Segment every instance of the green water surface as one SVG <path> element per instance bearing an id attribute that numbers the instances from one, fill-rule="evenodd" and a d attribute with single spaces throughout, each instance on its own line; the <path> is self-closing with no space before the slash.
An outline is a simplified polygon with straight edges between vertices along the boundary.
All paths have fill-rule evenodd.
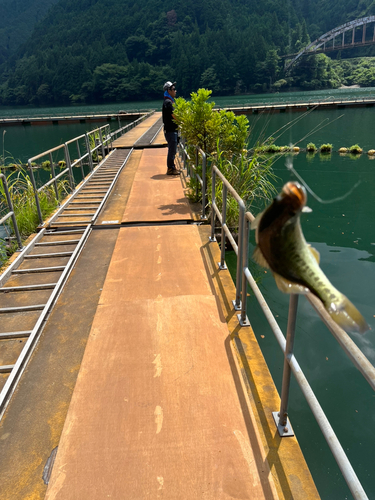
<path id="1" fill-rule="evenodd" d="M 289 158 L 283 157 L 274 164 L 274 171 L 279 178 L 278 189 L 289 180 L 298 180 L 286 166 L 289 162 L 313 192 L 325 202 L 335 200 L 330 203 L 322 203 L 309 194 L 307 203 L 313 212 L 302 215 L 302 227 L 307 241 L 320 252 L 321 267 L 336 288 L 343 292 L 360 310 L 373 330 L 363 335 L 350 336 L 374 365 L 375 363 L 375 178 L 375 162 L 365 154 L 353 157 L 338 154 L 310 156 L 302 152 Z M 375 482 L 372 463 L 375 441 L 375 395 L 363 377 L 345 355 L 305 298 L 300 297 L 295 349 L 298 360 L 343 447 L 370 499 L 375 498 Z M 348 108 L 334 111 L 317 111 L 297 117 L 295 113 L 255 116 L 250 119 L 253 126 L 252 142 L 260 136 L 278 136 L 277 130 L 286 130 L 275 142 L 280 145 L 296 144 L 304 148 L 310 140 L 318 146 L 330 142 L 335 150 L 358 143 L 365 151 L 375 147 L 374 123 L 375 108 Z M 290 419 L 322 498 L 328 500 L 350 499 L 352 496 L 297 384 L 293 380 L 290 404 Z M 248 315 L 277 386 L 281 390 L 283 356 L 270 328 L 254 297 L 250 298 Z M 261 290 L 285 334 L 286 330 L 289 297 L 278 290 L 271 274 L 253 263 L 252 272 L 259 280 Z M 284 126 L 297 118 L 298 122 L 290 128 Z M 251 239 L 253 250 L 255 243 L 253 233 Z"/>

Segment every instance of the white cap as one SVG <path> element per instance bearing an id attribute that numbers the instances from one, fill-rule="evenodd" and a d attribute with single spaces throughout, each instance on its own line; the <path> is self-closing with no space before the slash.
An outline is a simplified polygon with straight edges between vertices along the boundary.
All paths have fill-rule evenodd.
<path id="1" fill-rule="evenodd" d="M 176 84 L 176 82 L 167 81 L 164 85 L 163 88 L 164 91 L 166 91 L 170 89 L 170 88 Z"/>

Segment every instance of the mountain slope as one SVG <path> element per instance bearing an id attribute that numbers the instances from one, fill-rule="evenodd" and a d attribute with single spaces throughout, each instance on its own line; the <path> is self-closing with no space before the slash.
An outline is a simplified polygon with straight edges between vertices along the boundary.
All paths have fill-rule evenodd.
<path id="1" fill-rule="evenodd" d="M 123 101 L 127 99 L 141 99 L 158 97 L 164 80 L 173 79 L 178 81 L 179 93 L 187 95 L 200 86 L 210 87 L 216 93 L 230 93 L 268 90 L 273 85 L 328 86 L 338 84 L 325 55 L 306 63 L 297 76 L 287 81 L 282 79 L 282 63 L 280 55 L 296 51 L 310 41 L 309 34 L 314 37 L 352 18 L 360 11 L 372 10 L 372 0 L 265 0 L 261 3 L 255 0 L 145 0 L 141 3 L 134 0 L 59 0 L 35 27 L 31 37 L 18 50 L 2 68 L 2 80 L 0 88 L 0 103 L 5 104 L 54 104 L 84 102 Z M 336 15 L 327 16 L 327 11 Z"/>
<path id="2" fill-rule="evenodd" d="M 0 18 L 2 21 L 0 28 L 0 64 L 6 61 L 17 49 L 22 43 L 26 42 L 32 33 L 34 26 L 44 18 L 50 7 L 58 2 L 58 0 L 0 0 Z"/>

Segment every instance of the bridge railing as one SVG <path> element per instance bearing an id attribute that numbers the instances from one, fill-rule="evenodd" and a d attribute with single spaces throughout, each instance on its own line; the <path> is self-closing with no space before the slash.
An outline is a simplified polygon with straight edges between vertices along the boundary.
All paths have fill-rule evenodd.
<path id="1" fill-rule="evenodd" d="M 7 180 L 5 175 L 0 173 L 0 178 L 2 182 L 4 195 L 6 202 L 7 207 L 8 205 L 8 211 L 0 220 L 0 227 L 2 226 L 10 219 L 12 220 L 14 232 L 17 240 L 19 252 L 23 247 L 21 237 L 19 231 L 17 222 L 13 206 L 9 191 Z"/>
<path id="2" fill-rule="evenodd" d="M 215 165 L 213 165 L 211 170 L 212 180 L 211 222 L 211 234 L 210 241 L 216 241 L 215 235 L 216 221 L 219 221 L 221 228 L 221 256 L 219 264 L 219 269 L 226 269 L 225 258 L 225 245 L 226 237 L 230 242 L 237 256 L 236 277 L 236 296 L 233 304 L 236 310 L 241 310 L 241 286 L 242 280 L 241 276 L 242 270 L 241 268 L 243 259 L 243 237 L 245 208 L 245 204 L 232 186 Z M 236 242 L 230 230 L 227 225 L 227 204 L 229 194 L 237 203 L 239 213 L 238 224 L 238 245 Z M 221 180 L 221 211 L 217 203 L 217 196 Z"/>
<path id="3" fill-rule="evenodd" d="M 221 229 L 221 256 L 218 269 L 226 269 L 225 258 L 225 238 L 228 238 L 237 257 L 236 278 L 236 296 L 233 302 L 235 310 L 239 311 L 238 320 L 241 326 L 246 327 L 251 326 L 247 314 L 247 292 L 250 287 L 266 318 L 284 355 L 284 364 L 280 408 L 273 411 L 273 416 L 278 433 L 282 437 L 294 435 L 288 416 L 291 373 L 293 374 L 332 452 L 334 457 L 353 496 L 357 500 L 369 500 L 347 456 L 298 362 L 294 353 L 295 328 L 298 311 L 298 295 L 291 294 L 289 306 L 287 332 L 285 337 L 249 269 L 249 247 L 250 225 L 255 215 L 245 211 L 245 203 L 217 167 L 214 164 L 211 168 L 212 184 L 211 219 L 211 232 L 210 241 L 216 241 L 215 230 L 217 220 Z M 321 319 L 326 325 L 354 365 L 363 375 L 371 387 L 375 390 L 375 368 L 351 339 L 330 317 L 319 300 L 310 293 L 307 297 Z M 228 196 L 236 200 L 238 208 L 238 243 L 226 224 Z M 219 193 L 221 198 L 221 210 L 218 206 L 217 199 Z"/>
<path id="4" fill-rule="evenodd" d="M 116 139 L 138 125 L 147 118 L 152 115 L 155 111 L 150 111 L 139 118 L 133 122 L 122 127 L 120 127 L 116 130 L 112 132 L 111 133 L 111 141 L 112 141 Z"/>
<path id="5" fill-rule="evenodd" d="M 237 316 L 241 326 L 246 326 L 250 324 L 246 314 L 247 306 L 247 286 L 250 286 L 284 354 L 284 364 L 281 395 L 280 410 L 272 412 L 280 437 L 293 435 L 288 417 L 288 406 L 291 374 L 292 372 L 314 416 L 355 499 L 364 499 L 368 498 L 337 437 L 304 374 L 294 354 L 295 327 L 296 323 L 298 303 L 298 295 L 290 295 L 287 331 L 286 339 L 264 298 L 249 269 L 249 257 L 248 253 L 250 226 L 255 217 L 248 211 L 245 217 L 244 239 L 240 242 L 243 246 L 242 263 L 242 292 L 241 313 Z M 310 293 L 306 297 L 313 306 L 321 319 L 326 325 L 354 365 L 358 368 L 374 391 L 375 389 L 375 368 L 351 339 L 330 317 L 319 300 Z"/>
<path id="6" fill-rule="evenodd" d="M 196 185 L 195 189 L 197 199 L 199 196 L 199 191 L 201 191 L 202 201 L 202 210 L 201 219 L 206 221 L 207 217 L 206 215 L 207 203 L 207 156 L 201 148 L 197 146 L 192 147 L 195 154 L 195 162 L 191 161 L 191 157 L 188 152 L 183 141 L 180 141 L 179 146 L 179 151 L 182 162 L 184 168 L 187 168 L 187 172 L 188 176 L 196 180 Z M 200 163 L 200 158 L 201 160 L 201 166 Z"/>
<path id="7" fill-rule="evenodd" d="M 28 160 L 28 166 L 30 177 L 32 183 L 37 211 L 40 224 L 43 224 L 43 217 L 39 197 L 40 193 L 51 186 L 53 187 L 56 200 L 59 202 L 60 194 L 58 188 L 58 180 L 62 178 L 67 178 L 71 192 L 74 191 L 76 183 L 73 168 L 80 167 L 82 180 L 85 176 L 84 165 L 87 164 L 91 172 L 93 171 L 95 164 L 99 164 L 100 158 L 104 158 L 106 149 L 112 144 L 112 137 L 109 124 L 102 126 L 70 140 L 56 147 L 43 152 L 33 157 Z M 50 179 L 38 188 L 34 173 L 44 166 L 50 169 Z M 64 169 L 57 174 L 55 168 L 59 164 Z M 64 158 L 58 162 L 54 161 L 53 156 Z M 75 158 L 72 163 L 71 156 L 75 152 Z M 45 160 L 41 164 L 40 160 Z M 40 163 L 36 164 L 37 160 Z"/>
<path id="8" fill-rule="evenodd" d="M 374 97 L 364 97 L 360 98 L 356 97 L 352 98 L 342 98 L 333 95 L 322 99 L 305 99 L 297 100 L 292 97 L 284 97 L 274 98 L 274 100 L 260 101 L 262 100 L 252 103 L 250 102 L 244 105 L 232 105 L 222 108 L 216 105 L 215 110 L 226 109 L 224 110 L 253 111 L 260 111 L 264 109 L 282 109 L 288 106 L 323 106 L 329 104 L 343 105 L 362 104 L 374 104 L 375 100 Z"/>

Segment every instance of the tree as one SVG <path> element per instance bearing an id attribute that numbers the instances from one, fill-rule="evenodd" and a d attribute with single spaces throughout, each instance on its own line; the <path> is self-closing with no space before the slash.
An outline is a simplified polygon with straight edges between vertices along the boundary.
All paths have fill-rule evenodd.
<path id="1" fill-rule="evenodd" d="M 215 69 L 214 65 L 208 68 L 202 73 L 200 81 L 200 86 L 204 87 L 205 88 L 211 88 L 213 92 L 216 92 L 220 90 L 220 83 L 217 76 Z"/>

